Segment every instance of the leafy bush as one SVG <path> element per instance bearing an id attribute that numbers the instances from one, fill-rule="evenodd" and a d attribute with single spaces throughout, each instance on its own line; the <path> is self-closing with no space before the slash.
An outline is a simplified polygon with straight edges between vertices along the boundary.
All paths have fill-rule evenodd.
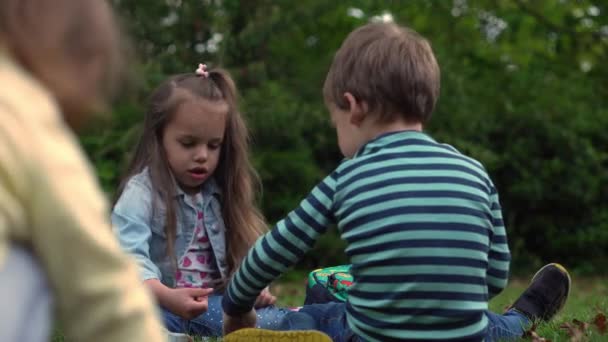
<path id="1" fill-rule="evenodd" d="M 272 223 L 297 205 L 310 189 L 339 163 L 341 157 L 322 101 L 320 89 L 333 54 L 349 31 L 369 20 L 389 17 L 411 26 L 431 40 L 442 70 L 442 94 L 428 131 L 440 141 L 449 143 L 484 163 L 499 190 L 514 258 L 514 269 L 534 267 L 554 259 L 588 272 L 606 272 L 600 267 L 608 258 L 608 136 L 603 132 L 608 126 L 608 64 L 600 62 L 608 58 L 608 5 L 584 1 L 552 5 L 552 1 L 406 2 L 360 2 L 356 8 L 343 3 L 312 0 L 293 2 L 251 1 L 194 2 L 174 1 L 144 3 L 133 0 L 115 1 L 132 35 L 139 59 L 132 71 L 137 80 L 136 92 L 121 100 L 106 123 L 82 135 L 82 143 L 92 159 L 104 188 L 112 194 L 138 132 L 146 93 L 168 74 L 190 71 L 202 60 L 227 67 L 235 77 L 242 93 L 242 106 L 253 135 L 253 159 L 264 185 L 262 208 Z M 344 246 L 335 231 L 321 242 L 304 265 L 340 263 L 345 261 L 342 251 Z M 323 255 L 323 260 L 314 259 L 314 255 Z"/>

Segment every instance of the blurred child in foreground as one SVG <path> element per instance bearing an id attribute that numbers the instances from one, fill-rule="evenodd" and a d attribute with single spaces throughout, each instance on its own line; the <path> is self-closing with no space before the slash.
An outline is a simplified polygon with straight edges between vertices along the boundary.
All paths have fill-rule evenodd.
<path id="1" fill-rule="evenodd" d="M 139 280 L 135 264 L 122 252 L 112 233 L 107 204 L 73 132 L 77 127 L 88 119 L 90 113 L 102 110 L 105 99 L 116 83 L 122 64 L 119 32 L 110 6 L 103 0 L 1 0 L 0 8 L 0 160 L 0 301 L 3 305 L 0 321 L 0 341 L 48 341 L 51 326 L 54 320 L 51 315 L 52 308 L 68 341 L 165 341 L 151 298 Z"/>

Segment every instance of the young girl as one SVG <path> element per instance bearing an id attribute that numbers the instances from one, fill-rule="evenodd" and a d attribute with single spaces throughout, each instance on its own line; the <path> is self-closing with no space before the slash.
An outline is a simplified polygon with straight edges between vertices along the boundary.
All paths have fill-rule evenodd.
<path id="1" fill-rule="evenodd" d="M 197 72 L 170 77 L 153 92 L 145 118 L 143 132 L 125 176 L 117 192 L 117 200 L 113 209 L 112 220 L 123 247 L 139 261 L 143 280 L 155 295 L 162 308 L 165 324 L 170 331 L 189 333 L 205 336 L 222 336 L 221 296 L 227 282 L 252 244 L 266 228 L 266 223 L 254 204 L 256 178 L 248 157 L 248 132 L 237 106 L 237 94 L 234 83 L 228 74 L 220 69 L 207 70 L 205 65 L 200 65 Z M 274 307 L 275 298 L 266 289 L 257 300 L 259 326 L 271 329 L 277 328 L 286 311 Z"/>

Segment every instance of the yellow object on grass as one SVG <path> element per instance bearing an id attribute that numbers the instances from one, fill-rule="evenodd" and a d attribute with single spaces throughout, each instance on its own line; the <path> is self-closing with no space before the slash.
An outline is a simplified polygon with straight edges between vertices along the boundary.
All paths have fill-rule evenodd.
<path id="1" fill-rule="evenodd" d="M 224 337 L 224 342 L 241 342 L 250 341 L 254 342 L 258 341 L 271 342 L 285 342 L 289 341 L 298 342 L 332 342 L 331 338 L 327 335 L 321 332 L 313 330 L 276 331 L 253 328 L 247 328 L 238 330 L 229 334 Z"/>

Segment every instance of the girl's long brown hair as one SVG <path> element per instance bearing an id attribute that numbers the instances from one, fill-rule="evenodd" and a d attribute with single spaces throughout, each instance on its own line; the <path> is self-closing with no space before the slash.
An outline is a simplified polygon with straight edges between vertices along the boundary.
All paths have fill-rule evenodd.
<path id="1" fill-rule="evenodd" d="M 256 206 L 255 197 L 260 184 L 259 179 L 249 160 L 249 134 L 243 118 L 238 109 L 238 97 L 235 85 L 228 73 L 221 69 L 211 69 L 207 78 L 191 74 L 182 74 L 171 77 L 160 85 L 151 95 L 144 121 L 143 131 L 125 175 L 118 189 L 115 201 L 120 197 L 128 180 L 148 167 L 154 193 L 153 208 L 158 208 L 158 201 L 162 201 L 166 208 L 166 217 L 165 232 L 168 240 L 167 254 L 175 259 L 174 245 L 176 234 L 176 225 L 177 215 L 174 197 L 176 189 L 162 142 L 165 127 L 171 119 L 172 115 L 183 102 L 198 99 L 210 101 L 223 101 L 229 106 L 226 129 L 218 166 L 213 176 L 222 190 L 221 202 L 223 218 L 227 229 L 226 235 L 227 243 L 227 260 L 229 272 L 233 273 L 253 243 L 267 228 L 266 222 Z"/>

